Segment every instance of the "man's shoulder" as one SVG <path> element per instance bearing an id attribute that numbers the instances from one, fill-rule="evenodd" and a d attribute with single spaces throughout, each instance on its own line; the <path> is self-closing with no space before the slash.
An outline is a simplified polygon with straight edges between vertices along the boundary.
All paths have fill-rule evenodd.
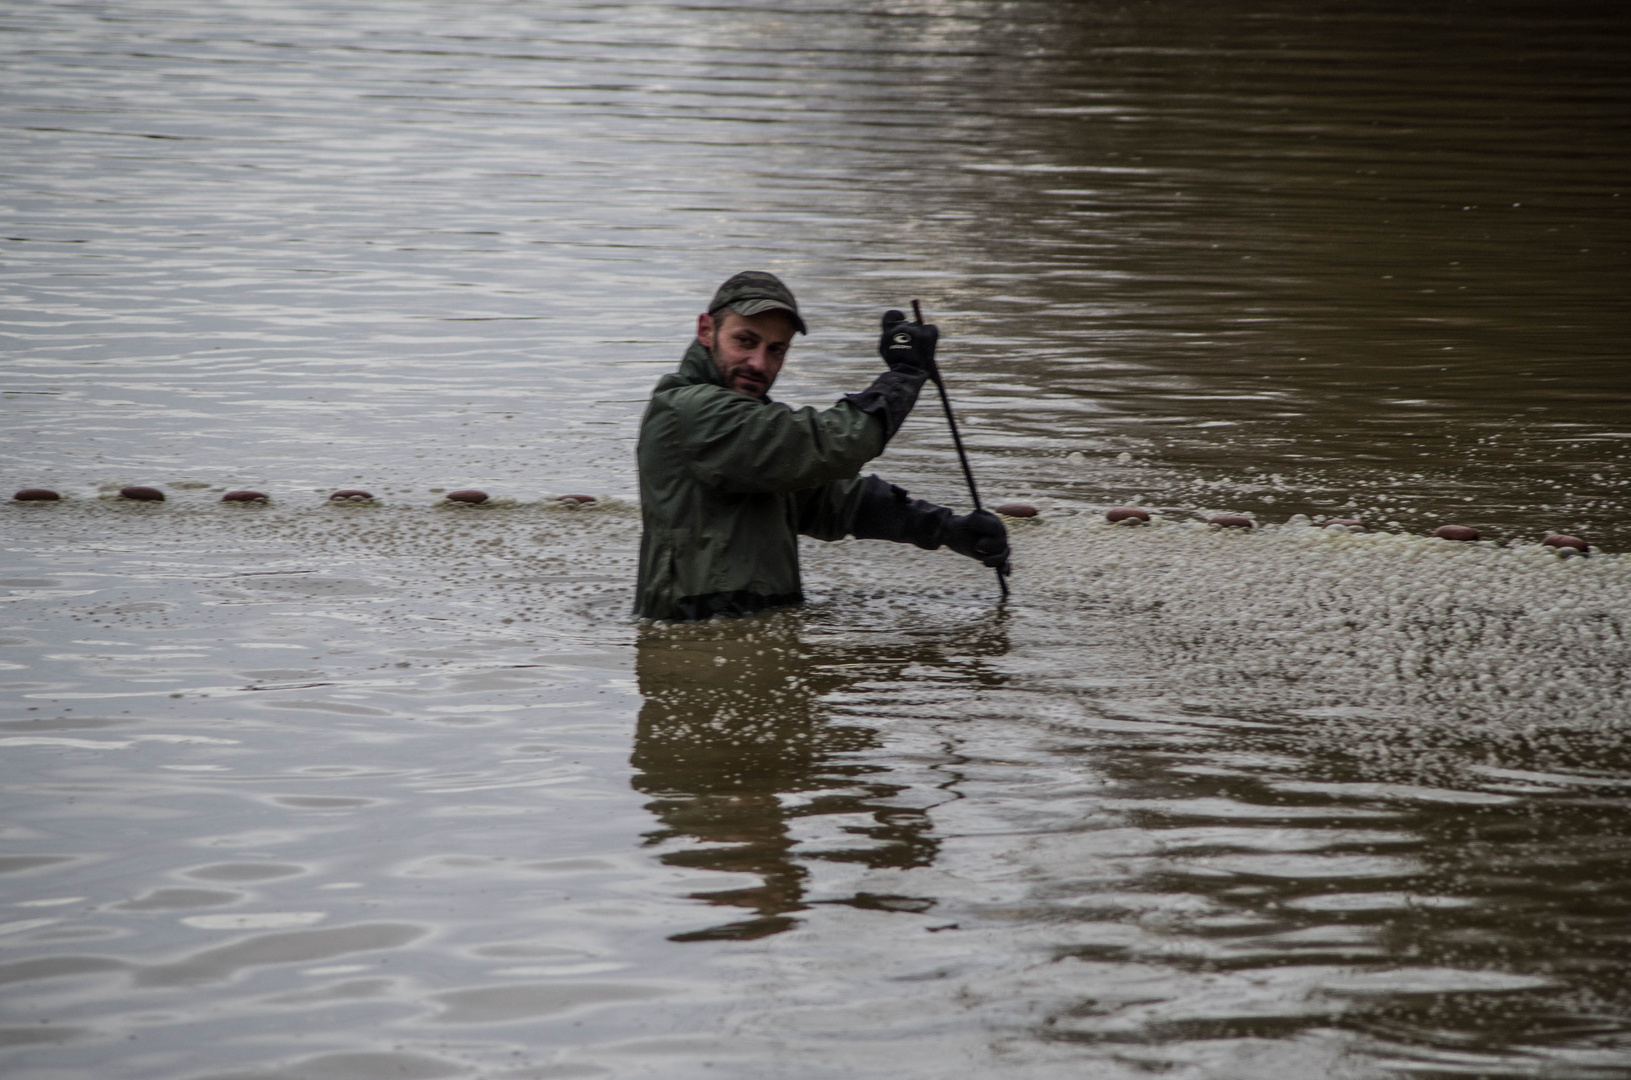
<path id="1" fill-rule="evenodd" d="M 652 395 L 652 403 L 654 407 L 678 411 L 736 411 L 752 409 L 772 404 L 768 399 L 758 399 L 729 388 L 709 383 L 681 383 L 666 386 L 660 382 Z"/>

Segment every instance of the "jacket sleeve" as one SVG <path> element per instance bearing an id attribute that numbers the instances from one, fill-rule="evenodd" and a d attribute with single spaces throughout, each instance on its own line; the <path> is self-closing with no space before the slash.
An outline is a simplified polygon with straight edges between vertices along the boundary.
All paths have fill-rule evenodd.
<path id="1" fill-rule="evenodd" d="M 881 419 L 886 429 L 886 441 L 893 438 L 914 406 L 920 391 L 928 377 L 926 373 L 914 367 L 897 367 L 881 373 L 867 389 L 861 393 L 846 395 L 842 400 Z"/>
<path id="2" fill-rule="evenodd" d="M 882 452 L 888 439 L 885 423 L 847 400 L 825 410 L 793 409 L 783 404 L 762 402 L 719 386 L 689 386 L 673 393 L 672 451 L 688 465 L 697 481 L 736 494 L 792 492 L 855 477 L 864 464 Z"/>
<path id="3" fill-rule="evenodd" d="M 880 539 L 912 544 L 931 551 L 942 546 L 1007 574 L 1011 552 L 1006 529 L 999 518 L 989 510 L 979 510 L 963 515 L 956 514 L 949 508 L 911 497 L 905 490 L 874 475 L 860 481 L 850 528 L 857 539 Z"/>
<path id="4" fill-rule="evenodd" d="M 912 544 L 927 550 L 934 550 L 948 541 L 955 515 L 950 509 L 919 499 L 912 499 L 906 490 L 872 475 L 859 481 L 850 530 L 857 539 L 878 539 Z"/>
<path id="5" fill-rule="evenodd" d="M 798 533 L 825 541 L 837 541 L 850 534 L 855 526 L 857 515 L 868 490 L 868 485 L 876 481 L 876 476 L 829 483 L 794 493 L 795 528 Z"/>

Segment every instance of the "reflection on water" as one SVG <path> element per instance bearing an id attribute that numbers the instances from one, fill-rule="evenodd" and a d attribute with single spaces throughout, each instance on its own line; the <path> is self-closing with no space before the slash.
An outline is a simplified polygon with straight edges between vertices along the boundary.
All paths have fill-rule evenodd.
<path id="1" fill-rule="evenodd" d="M 816 859 L 898 869 L 932 866 L 938 845 L 926 806 L 899 799 L 910 788 L 867 757 L 882 744 L 878 732 L 857 715 L 836 719 L 832 699 L 862 680 L 894 683 L 915 664 L 943 669 L 945 651 L 940 641 L 908 641 L 870 646 L 808 638 L 799 612 L 736 622 L 641 628 L 636 665 L 643 700 L 632 758 L 634 787 L 653 798 L 648 807 L 664 826 L 647 837 L 670 865 L 755 874 L 763 883 L 746 888 L 694 894 L 698 900 L 750 908 L 758 917 L 676 936 L 672 940 L 750 939 L 796 926 L 792 913 L 807 907 L 805 860 Z M 1001 656 L 1007 645 L 999 623 L 983 633 L 978 626 L 958 628 L 956 645 L 979 656 Z M 928 911 L 934 898 L 858 894 L 819 901 L 891 910 Z M 799 823 L 820 821 L 831 837 L 797 836 Z"/>
<path id="2" fill-rule="evenodd" d="M 754 619 L 750 626 L 643 632 L 636 665 L 643 700 L 632 759 L 635 787 L 654 799 L 648 806 L 664 826 L 646 837 L 667 864 L 757 875 L 763 883 L 744 889 L 693 894 L 700 900 L 752 909 L 757 918 L 678 936 L 678 940 L 754 938 L 796 925 L 790 913 L 803 910 L 805 873 L 797 863 L 790 819 L 814 813 L 868 818 L 881 808 L 873 802 L 899 790 L 868 775 L 877 770 L 844 762 L 845 757 L 877 745 L 877 731 L 861 726 L 833 724 L 819 697 L 842 679 L 820 678 L 804 656 L 793 623 Z M 918 814 L 911 825 L 899 820 L 851 829 L 866 851 L 825 851 L 826 856 L 913 866 L 933 857 L 926 821 Z"/>

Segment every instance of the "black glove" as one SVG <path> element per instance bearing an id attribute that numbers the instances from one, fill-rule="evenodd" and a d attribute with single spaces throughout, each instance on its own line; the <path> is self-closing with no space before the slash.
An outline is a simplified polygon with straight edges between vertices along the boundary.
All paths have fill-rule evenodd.
<path id="1" fill-rule="evenodd" d="M 976 560 L 1005 574 L 1010 572 L 1009 560 L 1010 550 L 1005 526 L 997 516 L 990 511 L 980 510 L 966 515 L 955 516 L 946 524 L 944 544 L 951 550 Z"/>
<path id="2" fill-rule="evenodd" d="M 932 324 L 909 323 L 901 311 L 892 309 L 884 313 L 879 347 L 880 355 L 892 371 L 906 367 L 916 368 L 938 383 L 940 376 L 935 360 L 935 349 L 938 337 L 938 327 Z"/>

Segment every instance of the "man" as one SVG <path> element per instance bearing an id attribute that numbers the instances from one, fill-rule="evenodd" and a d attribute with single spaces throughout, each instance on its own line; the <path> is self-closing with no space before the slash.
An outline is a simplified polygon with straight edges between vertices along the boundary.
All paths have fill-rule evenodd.
<path id="1" fill-rule="evenodd" d="M 802 602 L 796 537 L 886 539 L 934 549 L 943 545 L 990 566 L 1006 568 L 1009 550 L 1001 520 L 986 510 L 964 516 L 918 499 L 875 476 L 859 478 L 860 466 L 880 454 L 914 405 L 924 381 L 939 376 L 934 361 L 937 327 L 907 323 L 899 311 L 886 314 L 880 351 L 888 368 L 862 393 L 847 395 L 829 410 L 793 409 L 767 398 L 796 332 L 807 333 L 792 292 L 770 273 L 749 271 L 727 279 L 698 320 L 696 336 L 677 371 L 659 381 L 642 422 L 638 450 L 643 526 L 636 614 L 648 618 L 684 621 L 739 614 Z"/>

